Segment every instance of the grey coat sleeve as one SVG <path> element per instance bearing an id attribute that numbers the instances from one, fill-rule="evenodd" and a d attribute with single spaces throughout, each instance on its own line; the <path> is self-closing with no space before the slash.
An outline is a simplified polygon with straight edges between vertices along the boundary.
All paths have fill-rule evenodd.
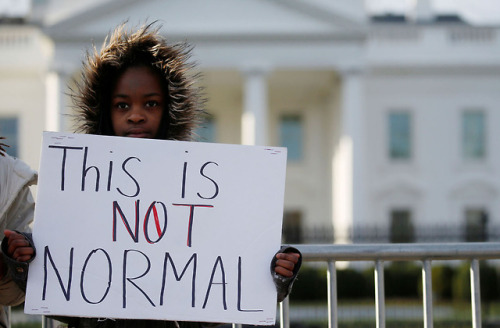
<path id="1" fill-rule="evenodd" d="M 19 262 L 13 259 L 7 255 L 8 239 L 4 238 L 1 244 L 1 255 L 4 262 L 7 267 L 7 271 L 6 278 L 11 280 L 15 282 L 20 289 L 24 292 L 26 287 L 28 272 L 29 263 L 34 259 L 36 255 L 36 251 L 33 255 L 31 260 L 27 262 Z M 15 231 L 25 236 L 26 239 L 30 242 L 30 246 L 35 249 L 31 235 L 31 233 L 24 233 Z"/>
<path id="2" fill-rule="evenodd" d="M 0 306 L 15 306 L 20 304 L 24 301 L 25 293 L 15 282 L 10 276 L 7 275 L 0 280 Z"/>

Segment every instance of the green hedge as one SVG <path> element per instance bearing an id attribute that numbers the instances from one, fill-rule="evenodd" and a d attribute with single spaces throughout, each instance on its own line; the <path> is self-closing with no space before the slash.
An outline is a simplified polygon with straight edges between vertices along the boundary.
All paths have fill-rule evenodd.
<path id="1" fill-rule="evenodd" d="M 453 282 L 456 270 L 456 269 L 448 265 L 441 265 L 437 266 L 432 266 L 432 282 L 434 294 L 437 300 L 451 300 L 453 296 Z"/>
<path id="2" fill-rule="evenodd" d="M 327 297 L 327 274 L 326 269 L 320 269 L 303 265 L 300 270 L 299 274 L 293 286 L 291 297 L 296 300 L 306 301 L 310 301 L 325 300 Z"/>
<path id="3" fill-rule="evenodd" d="M 480 262 L 480 285 L 481 301 L 490 301 L 496 299 L 498 296 L 500 291 L 499 284 L 499 275 L 498 270 L 485 262 Z M 453 284 L 452 299 L 457 300 L 470 300 L 470 263 L 464 263 L 456 269 L 453 279 Z"/>
<path id="4" fill-rule="evenodd" d="M 415 298 L 419 296 L 419 287 L 421 283 L 421 267 L 419 267 L 415 264 L 411 262 L 395 262 L 385 267 L 384 273 L 385 289 L 385 293 L 386 297 Z"/>
<path id="5" fill-rule="evenodd" d="M 432 274 L 433 294 L 436 300 L 455 300 L 459 301 L 470 300 L 470 262 L 465 262 L 460 266 L 438 265 L 432 265 Z M 384 267 L 385 295 L 389 298 L 420 298 L 422 294 L 422 270 L 418 263 L 408 262 L 390 262 Z M 366 299 L 374 297 L 374 278 L 373 267 L 364 270 L 342 269 L 337 270 L 337 295 L 340 300 Z M 327 297 L 327 273 L 326 268 L 320 268 L 304 265 L 300 272 L 297 280 L 294 285 L 291 298 L 300 301 L 324 301 Z M 492 300 L 500 294 L 500 283 L 499 270 L 485 262 L 481 260 L 480 265 L 481 299 L 485 301 Z"/>
<path id="6" fill-rule="evenodd" d="M 337 271 L 337 295 L 339 299 L 359 299 L 371 297 L 374 295 L 372 291 L 372 285 L 363 273 L 356 270 L 350 269 L 345 269 Z"/>

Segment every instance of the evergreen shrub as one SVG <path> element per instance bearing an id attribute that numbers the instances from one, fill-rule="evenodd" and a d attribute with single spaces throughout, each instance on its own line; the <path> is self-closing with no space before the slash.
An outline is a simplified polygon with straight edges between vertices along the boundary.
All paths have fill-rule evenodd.
<path id="1" fill-rule="evenodd" d="M 479 266 L 480 272 L 479 281 L 480 279 L 480 285 L 481 301 L 490 301 L 495 299 L 498 297 L 499 289 L 499 277 L 496 269 L 485 261 L 481 261 Z M 463 264 L 456 268 L 456 272 L 453 281 L 453 292 L 452 290 L 453 299 L 457 301 L 470 301 L 471 297 L 470 268 L 470 262 L 464 262 Z"/>
<path id="2" fill-rule="evenodd" d="M 421 267 L 412 262 L 394 262 L 385 267 L 384 273 L 385 295 L 386 297 L 419 298 L 419 287 L 421 283 Z"/>
<path id="3" fill-rule="evenodd" d="M 437 300 L 452 300 L 452 288 L 453 290 L 452 282 L 454 278 L 455 271 L 454 268 L 448 265 L 437 265 L 432 267 L 432 285 L 434 293 Z"/>

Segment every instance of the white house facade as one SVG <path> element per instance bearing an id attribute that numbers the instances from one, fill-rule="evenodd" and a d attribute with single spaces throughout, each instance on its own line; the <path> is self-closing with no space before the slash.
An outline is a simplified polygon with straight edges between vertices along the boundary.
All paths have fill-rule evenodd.
<path id="1" fill-rule="evenodd" d="M 500 128 L 500 48 L 500 27 L 470 26 L 455 16 L 436 16 L 423 5 L 412 19 L 401 16 L 368 17 L 362 1 L 290 0 L 277 1 L 129 0 L 95 0 L 77 4 L 60 0 L 33 1 L 31 15 L 20 21 L 8 20 L 0 25 L 0 96 L 0 134 L 6 134 L 16 146 L 14 154 L 37 168 L 42 130 L 72 131 L 70 102 L 65 93 L 78 74 L 85 50 L 95 44 L 99 47 L 107 33 L 126 19 L 130 27 L 157 20 L 163 25 L 162 32 L 172 42 L 187 41 L 194 46 L 193 57 L 203 75 L 202 84 L 206 89 L 208 116 L 204 128 L 199 130 L 200 140 L 223 143 L 286 146 L 289 152 L 285 198 L 284 237 L 289 242 L 368 242 L 446 240 L 493 240 L 500 225 Z M 27 42 L 20 36 L 10 41 L 11 35 L 26 35 Z"/>

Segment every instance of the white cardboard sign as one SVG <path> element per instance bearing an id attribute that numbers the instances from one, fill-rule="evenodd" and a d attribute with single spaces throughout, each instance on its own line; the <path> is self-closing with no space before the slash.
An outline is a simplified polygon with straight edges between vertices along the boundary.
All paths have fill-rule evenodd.
<path id="1" fill-rule="evenodd" d="M 286 160 L 286 149 L 279 148 L 155 140 L 44 132 L 33 237 L 38 254 L 30 266 L 25 309 L 25 313 L 36 314 L 89 317 L 225 322 L 265 325 L 274 324 L 276 312 L 276 292 L 270 271 L 270 261 L 280 246 Z"/>

